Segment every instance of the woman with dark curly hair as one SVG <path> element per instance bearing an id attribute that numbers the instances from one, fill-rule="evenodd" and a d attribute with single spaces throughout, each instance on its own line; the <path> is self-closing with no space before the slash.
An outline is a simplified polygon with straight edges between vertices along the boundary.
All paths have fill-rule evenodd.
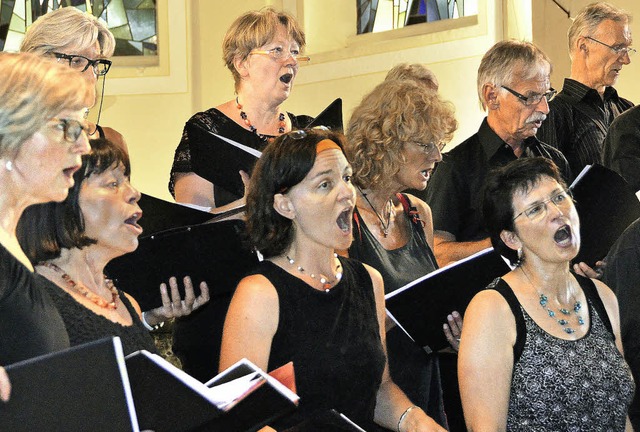
<path id="1" fill-rule="evenodd" d="M 420 409 L 414 406 L 389 377 L 386 361 L 384 322 L 385 311 L 383 282 L 377 271 L 354 260 L 337 256 L 335 251 L 347 249 L 351 242 L 351 221 L 355 200 L 355 191 L 351 181 L 352 170 L 343 152 L 343 135 L 328 131 L 302 130 L 288 133 L 277 139 L 265 149 L 254 170 L 247 198 L 248 233 L 253 244 L 266 258 L 254 272 L 239 283 L 227 314 L 223 336 L 220 364 L 221 371 L 245 356 L 264 370 L 272 370 L 290 361 L 294 362 L 300 405 L 296 413 L 273 426 L 280 430 L 293 426 L 331 408 L 340 411 L 367 430 L 377 430 L 373 422 L 390 429 L 403 431 L 444 431 Z"/>

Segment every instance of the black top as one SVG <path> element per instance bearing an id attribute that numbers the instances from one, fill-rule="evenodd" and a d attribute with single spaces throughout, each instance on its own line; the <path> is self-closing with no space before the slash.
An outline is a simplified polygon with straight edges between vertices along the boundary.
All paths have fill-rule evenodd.
<path id="1" fill-rule="evenodd" d="M 155 354 L 156 350 L 154 342 L 148 331 L 141 322 L 137 312 L 124 293 L 119 291 L 120 299 L 132 317 L 133 323 L 130 327 L 114 322 L 103 316 L 97 314 L 78 302 L 66 291 L 47 279 L 43 286 L 50 296 L 60 312 L 68 331 L 70 343 L 74 346 L 112 336 L 120 336 L 125 356 L 139 350 L 147 350 Z"/>
<path id="2" fill-rule="evenodd" d="M 342 413 L 367 430 L 373 419 L 377 393 L 386 361 L 380 338 L 375 299 L 371 278 L 364 266 L 356 261 L 340 257 L 344 275 L 340 282 L 328 292 L 319 291 L 269 261 L 261 262 L 255 273 L 265 275 L 275 287 L 279 300 L 279 312 L 278 327 L 272 341 L 268 369 L 272 370 L 290 361 L 294 363 L 297 392 L 300 397 L 300 405 L 296 412 L 273 426 L 278 430 L 295 425 L 320 412 L 333 408 Z"/>
<path id="3" fill-rule="evenodd" d="M 612 122 L 603 145 L 603 155 L 602 162 L 604 166 L 613 170 L 620 174 L 632 187 L 634 191 L 640 191 L 640 106 L 636 106 L 623 113 Z"/>
<path id="4" fill-rule="evenodd" d="M 6 365 L 69 347 L 69 339 L 64 323 L 53 302 L 43 287 L 48 281 L 43 277 L 30 271 L 7 250 L 4 246 L 0 245 L 0 365 Z"/>
<path id="5" fill-rule="evenodd" d="M 577 81 L 566 77 L 562 90 L 555 99 L 550 102 L 550 112 L 538 132 L 539 139 L 562 152 L 567 159 L 574 175 L 578 175 L 587 164 L 601 163 L 603 141 L 614 118 L 634 105 L 633 103 L 618 96 L 617 91 L 612 87 L 606 87 L 603 99 L 597 91 Z"/>
<path id="6" fill-rule="evenodd" d="M 228 138 L 240 143 L 261 151 L 263 150 L 267 143 L 254 133 L 244 128 L 228 117 L 216 108 L 212 108 L 206 111 L 197 113 L 190 118 L 187 123 L 195 124 L 206 130 Z M 169 189 L 170 193 L 175 197 L 175 192 L 174 190 L 176 173 L 185 173 L 194 172 L 191 163 L 191 154 L 189 144 L 189 139 L 186 126 L 182 134 L 181 140 L 175 152 L 174 159 L 170 174 Z M 214 194 L 217 207 L 226 204 L 241 198 L 215 185 L 214 186 Z M 287 113 L 291 121 L 292 129 L 297 129 L 302 128 L 311 122 L 312 117 L 306 116 L 296 116 L 290 113 Z"/>
<path id="7" fill-rule="evenodd" d="M 606 258 L 607 265 L 604 270 L 603 281 L 615 292 L 618 299 L 621 325 L 621 337 L 623 344 L 625 356 L 633 374 L 636 383 L 640 383 L 640 323 L 638 319 L 640 312 L 640 218 L 627 228 L 611 249 Z M 635 398 L 629 410 L 629 416 L 635 430 L 640 430 L 640 386 L 636 386 Z"/>
<path id="8" fill-rule="evenodd" d="M 437 166 L 428 184 L 425 195 L 425 199 L 432 209 L 435 230 L 445 231 L 453 234 L 458 242 L 481 240 L 488 237 L 481 215 L 482 197 L 482 189 L 487 175 L 490 170 L 517 159 L 511 147 L 502 140 L 489 126 L 485 117 L 478 132 L 442 156 L 443 160 Z M 524 150 L 521 157 L 543 156 L 551 159 L 558 167 L 566 182 L 570 182 L 572 176 L 566 160 L 559 151 L 541 142 L 535 136 L 524 140 Z"/>

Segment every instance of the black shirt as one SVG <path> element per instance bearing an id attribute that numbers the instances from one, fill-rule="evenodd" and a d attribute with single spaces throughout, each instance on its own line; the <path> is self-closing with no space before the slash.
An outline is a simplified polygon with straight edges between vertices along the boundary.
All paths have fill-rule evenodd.
<path id="1" fill-rule="evenodd" d="M 550 102 L 550 112 L 537 134 L 538 138 L 553 147 L 561 151 L 567 159 L 574 175 L 578 175 L 587 164 L 601 163 L 602 147 L 607 131 L 614 118 L 634 105 L 633 103 L 618 96 L 617 91 L 612 87 L 606 87 L 603 100 L 597 91 L 577 81 L 566 78 L 562 90 L 555 99 Z"/>
<path id="2" fill-rule="evenodd" d="M 425 195 L 425 199 L 432 209 L 435 230 L 445 231 L 454 235 L 457 242 L 477 241 L 488 237 L 481 215 L 482 191 L 486 176 L 490 170 L 517 159 L 511 147 L 500 138 L 489 126 L 485 118 L 478 132 L 442 156 L 443 160 L 437 166 L 428 184 Z M 564 156 L 557 150 L 541 142 L 535 136 L 524 140 L 522 157 L 542 156 L 554 160 L 566 182 L 571 180 L 571 172 Z"/>
<path id="3" fill-rule="evenodd" d="M 604 166 L 613 170 L 620 174 L 633 188 L 636 192 L 640 190 L 640 106 L 636 106 L 623 113 L 613 121 L 609 129 L 603 145 L 603 158 L 602 162 Z"/>

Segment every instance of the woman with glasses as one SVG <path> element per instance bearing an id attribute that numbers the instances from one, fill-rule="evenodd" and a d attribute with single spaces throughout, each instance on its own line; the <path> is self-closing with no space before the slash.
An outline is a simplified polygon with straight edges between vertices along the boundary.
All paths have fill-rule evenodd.
<path id="1" fill-rule="evenodd" d="M 351 182 L 352 170 L 343 152 L 343 136 L 334 132 L 313 129 L 285 134 L 266 147 L 254 170 L 247 197 L 247 229 L 251 242 L 265 257 L 253 273 L 242 280 L 236 289 L 225 323 L 220 364 L 221 370 L 245 357 L 267 371 L 292 361 L 295 369 L 297 392 L 301 398 L 298 410 L 272 427 L 283 430 L 335 408 L 368 431 L 377 431 L 374 422 L 389 429 L 403 431 L 444 431 L 435 422 L 414 406 L 390 379 L 386 365 L 384 326 L 384 288 L 379 272 L 354 260 L 337 256 L 336 251 L 347 249 L 351 242 L 351 220 L 355 202 L 355 190 Z"/>
<path id="2" fill-rule="evenodd" d="M 82 155 L 89 151 L 83 116 L 86 101 L 92 90 L 88 83 L 68 68 L 53 64 L 35 55 L 0 53 L 0 167 L 0 256 L 0 364 L 8 364 L 69 347 L 69 339 L 63 322 L 51 299 L 42 288 L 45 280 L 34 273 L 34 269 L 17 239 L 16 226 L 24 210 L 34 204 L 64 200 L 74 182 L 74 173 L 80 168 Z"/>
<path id="3" fill-rule="evenodd" d="M 294 115 L 283 111 L 281 106 L 290 95 L 300 64 L 310 59 L 300 54 L 305 46 L 305 36 L 296 20 L 289 14 L 266 8 L 259 11 L 250 11 L 237 18 L 227 31 L 223 41 L 223 60 L 234 77 L 236 97 L 214 108 L 196 114 L 187 122 L 207 130 L 260 150 L 273 138 L 285 132 L 303 127 L 311 121 L 311 117 Z M 194 172 L 191 161 L 190 138 L 186 126 L 176 151 L 170 177 L 169 190 L 178 202 L 188 203 L 212 209 L 215 213 L 236 207 L 243 202 L 242 197 L 213 184 Z M 245 184 L 248 178 L 243 172 L 242 177 Z"/>
<path id="4" fill-rule="evenodd" d="M 73 176 L 73 184 L 65 201 L 32 206 L 25 210 L 18 226 L 17 234 L 21 245 L 38 272 L 51 282 L 42 285 L 57 307 L 67 327 L 70 342 L 72 346 L 110 336 L 120 336 L 125 355 L 142 349 L 155 352 L 154 342 L 148 331 L 168 319 L 188 315 L 209 300 L 208 288 L 204 282 L 200 285 L 200 295 L 196 298 L 190 278 L 184 278 L 185 298 L 181 299 L 175 278 L 160 286 L 163 306 L 143 313 L 134 299 L 117 288 L 104 274 L 104 268 L 112 259 L 136 250 L 142 229 L 138 223 L 143 214 L 137 203 L 141 195 L 130 183 L 130 167 L 128 155 L 124 150 L 106 140 L 91 140 L 91 153 L 82 157 L 82 164 Z"/>
<path id="5" fill-rule="evenodd" d="M 475 296 L 466 311 L 459 355 L 459 372 L 462 402 L 468 430 L 550 431 L 587 430 L 631 430 L 627 417 L 627 410 L 634 392 L 634 383 L 629 369 L 623 358 L 617 300 L 611 290 L 601 282 L 572 273 L 570 265 L 580 248 L 580 225 L 576 209 L 556 166 L 548 159 L 536 157 L 519 159 L 491 173 L 487 179 L 484 193 L 483 212 L 493 246 L 511 262 L 514 269 Z"/>
<path id="6" fill-rule="evenodd" d="M 442 159 L 441 150 L 451 138 L 457 127 L 452 104 L 442 100 L 436 92 L 413 80 L 386 80 L 365 96 L 355 109 L 348 125 L 346 152 L 354 170 L 353 182 L 356 187 L 356 206 L 353 216 L 353 242 L 348 250 L 348 255 L 377 269 L 382 274 L 386 294 L 435 270 L 437 266 L 433 253 L 433 228 L 430 208 L 424 201 L 402 192 L 409 189 L 424 190 L 435 165 Z M 387 343 L 391 377 L 410 399 L 441 424 L 446 425 L 437 360 L 411 341 L 401 329 L 388 322 Z M 456 312 L 451 317 L 451 326 L 447 325 L 449 339 L 456 348 L 459 331 L 459 316 Z"/>
<path id="7" fill-rule="evenodd" d="M 44 56 L 58 63 L 66 65 L 81 74 L 94 89 L 85 102 L 85 106 L 90 108 L 94 106 L 96 102 L 95 88 L 98 78 L 102 77 L 104 90 L 104 80 L 111 66 L 111 61 L 107 59 L 112 56 L 115 48 L 115 39 L 104 23 L 89 13 L 83 12 L 74 7 L 61 7 L 40 17 L 30 26 L 20 47 L 20 52 L 30 52 Z M 89 138 L 105 138 L 127 150 L 127 146 L 122 135 L 118 132 L 111 128 L 88 122 L 88 130 Z M 97 122 L 99 122 L 102 106 L 101 98 Z"/>

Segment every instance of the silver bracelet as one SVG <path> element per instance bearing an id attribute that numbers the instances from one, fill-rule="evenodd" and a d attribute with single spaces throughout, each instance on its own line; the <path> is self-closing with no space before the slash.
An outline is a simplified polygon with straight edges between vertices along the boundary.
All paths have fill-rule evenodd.
<path id="1" fill-rule="evenodd" d="M 418 406 L 414 405 L 407 408 L 400 417 L 398 421 L 397 428 L 397 432 L 401 432 L 400 429 L 401 424 L 405 418 L 409 413 L 411 411 L 415 408 L 419 408 Z"/>
<path id="2" fill-rule="evenodd" d="M 164 322 L 162 322 L 156 325 L 152 326 L 147 322 L 145 315 L 148 312 L 144 311 L 146 312 L 142 312 L 142 322 L 145 327 L 148 331 L 152 331 L 156 330 L 160 328 L 164 325 Z"/>

